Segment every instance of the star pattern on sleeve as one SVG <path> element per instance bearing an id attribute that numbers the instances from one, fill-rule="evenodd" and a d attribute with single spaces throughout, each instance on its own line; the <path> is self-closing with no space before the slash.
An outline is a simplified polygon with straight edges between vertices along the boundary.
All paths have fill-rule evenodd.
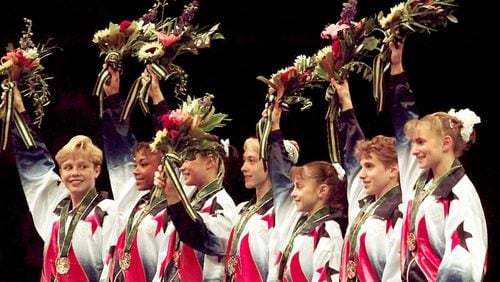
<path id="1" fill-rule="evenodd" d="M 453 250 L 458 244 L 466 250 L 469 251 L 466 243 L 466 239 L 471 238 L 472 238 L 472 234 L 464 230 L 463 221 L 456 229 L 453 233 L 452 236 L 452 244 L 451 249 Z"/>

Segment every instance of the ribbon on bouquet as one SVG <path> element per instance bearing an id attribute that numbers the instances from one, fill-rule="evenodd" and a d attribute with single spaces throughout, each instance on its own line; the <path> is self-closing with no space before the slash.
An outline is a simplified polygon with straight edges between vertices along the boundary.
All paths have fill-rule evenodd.
<path id="1" fill-rule="evenodd" d="M 120 56 L 119 52 L 115 51 L 110 51 L 105 58 L 105 63 L 102 69 L 99 73 L 96 83 L 94 87 L 92 96 L 99 96 L 99 115 L 102 119 L 103 111 L 103 99 L 104 101 L 103 88 L 104 84 L 109 80 L 110 74 L 107 69 L 109 65 L 116 69 L 120 69 L 121 67 Z"/>
<path id="2" fill-rule="evenodd" d="M 267 159 L 268 145 L 267 147 L 269 135 L 271 130 L 271 120 L 273 112 L 275 101 L 276 103 L 276 95 L 273 93 L 268 93 L 266 97 L 266 116 L 261 118 L 258 122 L 256 128 L 256 134 L 259 141 L 259 155 L 260 159 L 265 160 Z M 266 162 L 264 162 L 264 167 L 266 167 Z"/>
<path id="3" fill-rule="evenodd" d="M 120 118 L 122 120 L 127 120 L 130 116 L 133 109 L 136 103 L 138 103 L 141 109 L 144 114 L 149 114 L 149 109 L 147 105 L 148 101 L 148 92 L 151 83 L 149 79 L 144 83 L 142 82 L 142 78 L 138 77 L 134 82 L 127 96 Z M 156 63 L 150 63 L 150 68 L 161 80 L 165 80 L 168 76 L 168 72 L 166 68 Z"/>
<path id="4" fill-rule="evenodd" d="M 389 64 L 386 63 L 387 59 L 389 55 L 389 49 L 382 45 L 380 53 L 375 56 L 373 60 L 372 70 L 373 76 L 373 92 L 374 98 L 376 102 L 377 112 L 378 113 L 382 112 L 383 108 L 384 100 L 384 87 L 383 83 L 384 73 L 388 70 Z"/>
<path id="5" fill-rule="evenodd" d="M 162 164 L 164 168 L 167 175 L 170 179 L 174 188 L 179 196 L 183 205 L 191 219 L 195 221 L 201 220 L 198 214 L 194 209 L 185 193 L 181 183 L 174 167 L 173 162 L 180 163 L 180 159 L 177 155 L 170 153 L 166 153 L 162 159 Z"/>
<path id="6" fill-rule="evenodd" d="M 29 130 L 29 128 L 25 121 L 20 114 L 14 107 L 14 91 L 19 91 L 15 87 L 15 82 L 8 81 L 1 84 L 1 86 L 3 91 L 2 94 L 3 101 L 0 105 L 0 118 L 3 122 L 1 132 L 0 146 L 2 150 L 6 149 L 8 144 L 11 126 L 11 122 L 14 121 L 14 123 L 19 132 L 21 138 L 26 146 L 27 147 L 35 147 L 35 142 Z"/>
<path id="7" fill-rule="evenodd" d="M 338 117 L 340 108 L 339 107 L 338 97 L 335 93 L 335 89 L 331 86 L 329 86 L 326 91 L 325 98 L 329 103 L 325 119 L 326 121 L 328 148 L 330 159 L 332 163 L 340 163 L 340 154 L 338 146 L 338 136 L 337 132 L 335 128 L 335 119 Z"/>

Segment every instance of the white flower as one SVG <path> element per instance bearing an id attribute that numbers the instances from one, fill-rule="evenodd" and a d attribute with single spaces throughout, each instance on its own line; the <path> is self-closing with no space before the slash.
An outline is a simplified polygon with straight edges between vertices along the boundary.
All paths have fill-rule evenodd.
<path id="1" fill-rule="evenodd" d="M 297 56 L 294 62 L 294 65 L 299 73 L 303 72 L 312 65 L 312 58 L 304 55 L 301 55 Z"/>
<path id="2" fill-rule="evenodd" d="M 457 112 L 453 108 L 449 110 L 448 114 L 457 118 L 463 123 L 463 126 L 460 133 L 462 138 L 467 143 L 470 139 L 470 135 L 472 134 L 474 125 L 480 123 L 481 121 L 480 117 L 475 114 L 474 112 L 467 108 L 465 109 L 460 110 Z"/>
<path id="3" fill-rule="evenodd" d="M 162 129 L 164 130 L 158 130 L 155 135 L 154 140 L 150 145 L 150 148 L 152 152 L 153 152 L 157 151 L 159 146 L 167 136 L 168 132 L 167 129 Z"/>
<path id="4" fill-rule="evenodd" d="M 25 58 L 29 59 L 30 60 L 34 60 L 38 58 L 39 56 L 39 55 L 38 51 L 36 47 L 32 48 L 29 48 L 25 50 L 24 54 Z"/>
<path id="5" fill-rule="evenodd" d="M 402 2 L 391 8 L 389 13 L 386 17 L 382 18 L 379 18 L 379 22 L 381 26 L 381 27 L 385 29 L 389 27 L 390 24 L 395 16 L 399 16 L 403 11 L 405 7 L 405 3 L 403 2 Z"/>
<path id="6" fill-rule="evenodd" d="M 332 47 L 330 46 L 326 46 L 324 47 L 318 51 L 315 57 L 316 58 L 316 62 L 319 64 L 328 54 L 332 52 Z"/>
<path id="7" fill-rule="evenodd" d="M 106 29 L 100 30 L 98 31 L 94 34 L 92 42 L 97 43 L 103 42 L 105 38 L 106 38 L 110 35 L 110 31 L 107 27 Z"/>
<path id="8" fill-rule="evenodd" d="M 150 43 L 145 43 L 137 52 L 137 56 L 140 61 L 153 61 L 161 57 L 164 53 L 163 46 L 161 43 L 157 42 L 148 42 Z"/>
<path id="9" fill-rule="evenodd" d="M 155 24 L 153 23 L 149 23 L 142 26 L 142 30 L 145 37 L 150 37 L 156 29 Z"/>

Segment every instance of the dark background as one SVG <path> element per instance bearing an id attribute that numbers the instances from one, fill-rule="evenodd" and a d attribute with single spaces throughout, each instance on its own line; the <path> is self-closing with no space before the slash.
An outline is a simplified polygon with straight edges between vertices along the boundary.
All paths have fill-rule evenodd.
<path id="1" fill-rule="evenodd" d="M 216 110 L 227 113 L 232 121 L 216 132 L 223 138 L 229 137 L 233 145 L 240 149 L 246 136 L 255 134 L 255 124 L 260 116 L 267 87 L 254 78 L 259 75 L 267 76 L 291 64 L 296 56 L 301 54 L 310 55 L 327 44 L 319 35 L 325 26 L 338 20 L 342 1 L 306 1 L 299 4 L 281 0 L 254 0 L 250 1 L 201 1 L 200 9 L 194 21 L 202 26 L 221 23 L 220 30 L 226 39 L 213 42 L 212 48 L 203 50 L 196 56 L 185 54 L 178 62 L 189 73 L 190 95 L 199 96 L 206 92 L 214 93 Z M 496 47 L 490 42 L 495 36 L 485 1 L 459 1 L 456 13 L 459 23 L 430 34 L 417 34 L 408 38 L 403 61 L 422 114 L 468 107 L 479 115 L 483 121 L 477 127 L 477 143 L 461 159 L 481 198 L 488 223 L 489 239 L 489 262 L 486 280 L 491 282 L 497 277 L 498 219 L 494 209 L 499 193 L 493 182 L 495 164 L 499 159 L 498 148 L 493 136 L 493 129 L 498 127 L 495 112 L 498 91 L 493 86 L 493 71 L 487 72 L 485 68 L 495 68 L 494 60 Z M 97 100 L 90 95 L 102 63 L 97 46 L 91 42 L 94 32 L 107 26 L 109 22 L 138 19 L 153 3 L 149 1 L 62 1 L 29 1 L 2 2 L 0 22 L 0 46 L 12 41 L 16 47 L 24 25 L 22 17 L 33 19 L 34 42 L 43 42 L 51 36 L 63 51 L 58 51 L 42 62 L 54 79 L 50 81 L 51 103 L 47 106 L 42 128 L 49 149 L 54 153 L 74 134 L 85 134 L 101 145 L 100 121 L 97 117 Z M 38 281 L 40 272 L 42 244 L 33 226 L 19 182 L 12 153 L 0 152 L 0 185 L 2 192 L 0 208 L 0 231 L 4 238 L 0 243 L 0 281 Z M 322 91 L 308 91 L 314 102 L 313 108 L 303 112 L 296 110 L 286 117 L 282 127 L 288 137 L 297 139 L 301 147 L 300 163 L 318 159 L 328 160 L 324 118 L 326 107 Z M 368 138 L 377 134 L 393 134 L 386 112 L 377 116 L 371 92 L 371 84 L 352 74 L 350 84 L 357 113 Z M 358 1 L 358 19 L 375 14 L 382 9 L 386 13 L 398 1 Z M 152 134 L 149 118 L 136 110 L 131 118 L 139 139 L 151 140 Z M 125 59 L 122 92 L 128 91 L 130 84 L 142 71 L 142 67 L 132 59 Z M 100 189 L 108 190 L 107 174 L 103 174 L 98 183 Z M 164 91 L 168 94 L 172 87 L 165 82 Z M 171 6 L 185 4 L 179 0 Z M 170 96 L 171 103 L 177 102 Z"/>

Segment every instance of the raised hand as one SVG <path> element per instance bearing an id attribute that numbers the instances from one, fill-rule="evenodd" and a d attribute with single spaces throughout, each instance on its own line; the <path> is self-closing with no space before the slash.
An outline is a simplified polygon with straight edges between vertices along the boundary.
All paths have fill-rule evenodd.
<path id="1" fill-rule="evenodd" d="M 112 66 L 108 64 L 107 69 L 108 73 L 109 71 L 110 77 L 107 82 L 103 84 L 103 89 L 106 95 L 106 97 L 113 95 L 118 94 L 120 90 L 120 71 Z"/>

